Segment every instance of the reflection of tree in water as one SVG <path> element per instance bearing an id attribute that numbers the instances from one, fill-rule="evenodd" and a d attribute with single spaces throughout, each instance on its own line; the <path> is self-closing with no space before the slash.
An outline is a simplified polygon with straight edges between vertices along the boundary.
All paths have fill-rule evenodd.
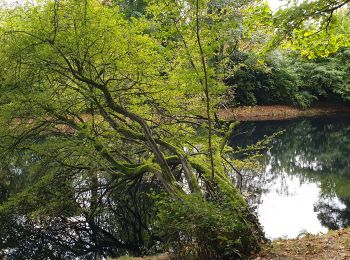
<path id="1" fill-rule="evenodd" d="M 278 192 L 288 196 L 289 191 L 288 187 L 283 180 L 285 176 L 295 176 L 300 180 L 300 184 L 307 182 L 315 182 L 319 184 L 322 192 L 320 200 L 315 207 L 315 211 L 319 212 L 318 217 L 323 225 L 329 228 L 338 228 L 350 225 L 350 156 L 350 117 L 343 117 L 341 118 L 319 118 L 299 120 L 254 122 L 243 123 L 238 131 L 245 134 L 239 135 L 231 140 L 232 144 L 243 146 L 253 143 L 277 131 L 286 130 L 281 134 L 272 140 L 272 147 L 269 151 L 265 151 L 265 156 L 262 162 L 263 166 L 262 172 L 255 174 L 255 178 L 247 178 L 246 188 L 251 191 L 257 189 L 259 194 L 267 190 L 276 182 L 281 183 Z M 327 199 L 337 197 L 339 201 Z"/>
<path id="2" fill-rule="evenodd" d="M 141 183 L 137 180 L 133 183 L 126 182 L 121 185 L 117 185 L 114 178 L 108 178 L 102 175 L 96 174 L 86 177 L 87 172 L 81 169 L 63 168 L 58 168 L 54 159 L 48 164 L 40 165 L 40 161 L 35 158 L 31 152 L 26 152 L 19 154 L 13 154 L 12 160 L 0 160 L 0 258 L 11 259 L 72 259 L 78 256 L 82 259 L 99 259 L 99 257 L 108 255 L 113 256 L 124 254 L 128 251 L 143 251 L 142 245 L 146 243 L 152 244 L 156 240 L 151 233 L 147 236 L 149 222 L 148 218 L 154 213 L 150 200 L 145 191 L 150 189 L 151 184 L 147 182 Z M 36 184 L 30 185 L 36 178 L 41 178 Z M 141 240 L 145 237 L 149 239 L 145 242 Z"/>
<path id="3" fill-rule="evenodd" d="M 318 219 L 320 220 L 321 224 L 325 226 L 330 229 L 336 230 L 337 229 L 346 227 L 350 226 L 350 198 L 339 198 L 341 205 L 336 201 L 332 199 L 322 197 L 318 203 L 314 207 L 315 211 L 318 212 Z"/>

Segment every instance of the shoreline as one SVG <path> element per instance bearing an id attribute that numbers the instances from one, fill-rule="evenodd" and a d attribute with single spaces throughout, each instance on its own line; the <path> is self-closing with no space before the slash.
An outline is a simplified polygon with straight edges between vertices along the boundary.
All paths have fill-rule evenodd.
<path id="1" fill-rule="evenodd" d="M 339 260 L 345 260 L 350 258 L 350 228 L 343 228 L 345 229 L 331 230 L 324 234 L 320 233 L 315 235 L 307 234 L 301 234 L 298 238 L 290 239 L 280 239 L 274 240 L 263 245 L 260 251 L 252 254 L 251 256 L 245 259 L 254 260 L 318 260 L 322 259 L 326 260 L 330 259 Z M 136 257 L 123 256 L 116 259 L 107 257 L 107 260 L 171 260 L 171 254 L 167 253 L 150 256 Z"/>
<path id="2" fill-rule="evenodd" d="M 342 260 L 349 259 L 350 255 L 350 228 L 346 228 L 335 231 L 331 230 L 327 233 L 314 235 L 308 234 L 302 235 L 298 238 L 292 239 L 278 239 L 273 241 L 269 244 L 265 245 L 260 252 L 248 259 L 257 260 L 281 260 L 286 259 L 295 260 L 312 259 L 316 260 L 323 259 L 327 259 Z"/>
<path id="3" fill-rule="evenodd" d="M 292 119 L 302 117 L 309 117 L 326 116 L 344 114 L 350 114 L 350 106 L 341 105 L 333 104 L 321 104 L 305 109 L 284 105 L 245 106 L 235 108 L 219 109 L 218 113 L 218 117 L 225 121 L 239 120 L 237 121 L 254 121 L 277 120 L 281 120 Z"/>

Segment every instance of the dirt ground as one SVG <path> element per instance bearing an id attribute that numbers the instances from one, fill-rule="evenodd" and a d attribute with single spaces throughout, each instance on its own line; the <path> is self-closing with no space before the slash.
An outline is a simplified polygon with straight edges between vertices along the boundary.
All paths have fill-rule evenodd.
<path id="1" fill-rule="evenodd" d="M 305 116 L 304 117 L 327 115 L 345 113 L 350 113 L 350 106 L 339 105 L 335 104 L 321 104 L 307 109 L 302 109 L 288 106 L 284 105 L 260 106 L 249 106 L 234 108 L 220 109 L 218 113 L 219 118 L 226 120 L 231 120 L 236 119 L 240 121 L 265 120 L 280 120 L 293 118 Z"/>
<path id="2" fill-rule="evenodd" d="M 345 260 L 350 259 L 350 228 L 337 231 L 331 231 L 323 235 L 306 235 L 296 239 L 282 240 L 274 240 L 271 245 L 267 245 L 260 253 L 252 257 L 251 259 L 258 260 L 330 260 Z"/>
<path id="3" fill-rule="evenodd" d="M 252 256 L 249 260 L 350 260 L 350 226 L 349 228 L 336 231 L 330 231 L 326 234 L 318 235 L 311 235 L 307 234 L 295 239 L 284 239 L 274 240 L 271 244 L 267 244 L 260 252 Z M 136 258 L 130 257 L 121 257 L 117 260 L 169 260 L 172 258 L 166 253 L 155 256 L 141 257 Z"/>

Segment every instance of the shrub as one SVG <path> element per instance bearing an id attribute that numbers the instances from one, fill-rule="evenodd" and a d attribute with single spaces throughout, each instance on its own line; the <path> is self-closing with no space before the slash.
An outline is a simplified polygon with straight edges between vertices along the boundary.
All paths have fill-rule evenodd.
<path id="1" fill-rule="evenodd" d="M 159 219 L 156 226 L 157 233 L 162 238 L 164 250 L 172 251 L 176 259 L 233 259 L 242 258 L 258 248 L 259 234 L 251 236 L 254 228 L 254 220 L 250 223 L 243 220 L 245 214 L 245 210 L 234 208 L 230 202 L 222 200 L 206 201 L 201 197 L 197 195 L 186 195 L 181 201 L 168 198 L 159 202 L 159 211 L 158 215 Z"/>

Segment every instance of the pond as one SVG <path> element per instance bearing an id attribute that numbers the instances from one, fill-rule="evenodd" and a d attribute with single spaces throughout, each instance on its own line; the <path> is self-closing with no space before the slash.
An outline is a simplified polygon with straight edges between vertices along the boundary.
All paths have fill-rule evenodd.
<path id="1" fill-rule="evenodd" d="M 251 203 L 256 209 L 263 227 L 268 238 L 288 237 L 292 238 L 304 233 L 317 233 L 349 226 L 350 221 L 350 116 L 275 121 L 243 122 L 235 128 L 235 135 L 229 140 L 232 148 L 249 146 L 277 132 L 271 140 L 269 147 L 262 150 L 262 155 L 259 159 L 260 169 L 248 170 L 246 165 L 241 171 L 244 176 L 242 189 L 247 193 L 255 196 L 249 196 Z M 128 223 L 133 215 L 139 216 L 144 211 L 129 211 L 129 200 L 122 201 L 119 196 L 125 191 L 117 185 L 106 201 L 97 218 L 87 218 L 87 211 L 80 215 L 74 215 L 73 209 L 68 208 L 69 204 L 62 204 L 67 213 L 59 208 L 59 217 L 44 217 L 38 223 L 25 215 L 9 214 L 12 220 L 2 219 L 3 223 L 9 223 L 0 229 L 0 260 L 5 255 L 10 259 L 97 259 L 102 255 L 125 254 L 126 250 L 118 243 L 118 237 L 113 238 L 114 226 L 119 227 L 121 223 Z M 26 179 L 34 162 L 40 159 L 29 152 L 18 155 L 24 162 L 9 175 L 12 189 L 26 185 Z M 77 195 L 73 198 L 87 206 L 92 197 L 85 185 L 85 179 L 80 180 L 80 175 L 75 173 L 74 186 Z M 58 182 L 57 190 L 40 189 L 39 196 L 51 196 L 53 191 L 61 197 L 60 187 L 66 193 L 68 202 L 71 196 L 67 187 L 71 182 Z M 137 197 L 138 193 L 134 192 L 132 199 L 149 209 L 147 197 Z M 44 178 L 51 183 L 66 177 L 68 172 L 61 172 L 54 178 Z M 27 208 L 30 204 L 24 203 L 23 212 L 31 212 Z M 0 188 L 0 199 L 7 194 Z M 147 184 L 141 188 L 145 191 L 150 190 Z M 105 180 L 101 178 L 102 192 Z M 49 206 L 55 209 L 56 205 L 50 202 Z M 49 203 L 40 199 L 38 203 Z M 244 156 L 236 153 L 237 158 Z M 139 227 L 131 226 L 131 230 Z M 49 171 L 46 176 L 52 176 Z M 7 177 L 8 171 L 3 172 Z"/>
<path id="2" fill-rule="evenodd" d="M 269 149 L 262 150 L 261 168 L 255 171 L 241 170 L 244 177 L 243 188 L 256 195 L 250 202 L 256 206 L 260 221 L 268 238 L 273 239 L 281 237 L 294 238 L 301 234 L 325 232 L 329 229 L 338 229 L 350 225 L 350 116 L 315 118 L 277 121 L 242 122 L 236 129 L 236 133 L 230 141 L 232 147 L 238 146 L 243 147 L 253 144 L 278 131 L 283 131 L 273 138 Z"/>

